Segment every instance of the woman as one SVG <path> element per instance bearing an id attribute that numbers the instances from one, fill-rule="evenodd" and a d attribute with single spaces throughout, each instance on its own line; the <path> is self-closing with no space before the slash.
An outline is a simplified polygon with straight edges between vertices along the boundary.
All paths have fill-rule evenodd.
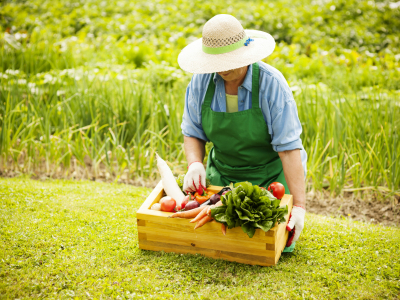
<path id="1" fill-rule="evenodd" d="M 265 187 L 276 180 L 285 186 L 286 193 L 293 194 L 294 204 L 287 230 L 294 229 L 293 242 L 297 240 L 304 226 L 305 206 L 305 177 L 307 156 L 300 139 L 301 127 L 292 93 L 285 79 L 278 70 L 260 61 L 271 54 L 275 46 L 272 36 L 264 32 L 253 30 L 244 30 L 239 21 L 231 15 L 218 15 L 207 21 L 203 29 L 203 37 L 184 48 L 178 58 L 179 65 L 184 70 L 195 74 L 187 88 L 183 121 L 181 126 L 188 165 L 188 171 L 184 180 L 184 190 L 194 191 L 200 184 L 204 186 L 206 177 L 215 185 L 225 186 L 232 182 L 248 181 Z M 205 143 L 210 140 L 214 145 L 209 154 L 206 171 L 202 163 L 205 155 Z"/>

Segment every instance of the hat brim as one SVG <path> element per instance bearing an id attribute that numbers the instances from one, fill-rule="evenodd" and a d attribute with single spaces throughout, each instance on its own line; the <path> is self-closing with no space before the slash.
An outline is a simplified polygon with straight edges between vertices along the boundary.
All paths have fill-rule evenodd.
<path id="1" fill-rule="evenodd" d="M 246 66 L 268 57 L 273 51 L 275 47 L 275 42 L 273 37 L 268 33 L 256 30 L 245 30 L 247 36 L 253 39 L 248 46 L 244 46 L 236 50 L 227 53 L 219 54 L 208 54 L 202 51 L 202 38 L 199 39 L 186 46 L 180 53 L 178 57 L 178 64 L 185 71 L 196 74 L 202 74 L 227 71 Z"/>

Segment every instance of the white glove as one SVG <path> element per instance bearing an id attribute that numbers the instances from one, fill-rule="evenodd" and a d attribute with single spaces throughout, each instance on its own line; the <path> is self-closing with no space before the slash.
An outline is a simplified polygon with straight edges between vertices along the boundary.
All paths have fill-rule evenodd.
<path id="1" fill-rule="evenodd" d="M 204 166 L 201 162 L 195 162 L 191 163 L 186 174 L 184 178 L 183 190 L 185 191 L 192 192 L 196 192 L 201 184 L 205 189 L 206 185 L 206 172 Z"/>
<path id="2" fill-rule="evenodd" d="M 287 223 L 286 229 L 290 232 L 291 232 L 293 228 L 293 234 L 292 238 L 289 238 L 287 245 L 287 247 L 291 245 L 292 243 L 297 241 L 304 227 L 304 223 L 305 215 L 306 212 L 304 208 L 297 206 L 293 206 L 288 224 Z"/>

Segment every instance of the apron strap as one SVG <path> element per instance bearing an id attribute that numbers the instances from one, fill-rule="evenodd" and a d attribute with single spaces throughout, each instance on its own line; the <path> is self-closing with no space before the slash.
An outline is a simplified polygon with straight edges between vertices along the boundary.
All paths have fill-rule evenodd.
<path id="1" fill-rule="evenodd" d="M 259 106 L 259 67 L 257 63 L 253 63 L 255 64 L 252 64 L 252 108 L 258 108 Z"/>
<path id="2" fill-rule="evenodd" d="M 216 74 L 217 73 L 212 73 L 214 74 L 211 74 L 210 80 L 208 85 L 206 93 L 204 103 L 203 101 L 203 106 L 209 108 L 211 107 L 211 105 L 216 86 L 215 85 L 214 80 L 213 80 Z"/>

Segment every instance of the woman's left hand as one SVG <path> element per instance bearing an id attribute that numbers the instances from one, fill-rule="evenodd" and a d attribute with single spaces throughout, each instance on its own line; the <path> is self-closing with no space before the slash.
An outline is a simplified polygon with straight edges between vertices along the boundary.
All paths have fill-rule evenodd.
<path id="1" fill-rule="evenodd" d="M 306 210 L 302 207 L 298 206 L 293 206 L 290 216 L 289 221 L 286 227 L 286 228 L 291 234 L 287 243 L 286 247 L 290 247 L 292 243 L 297 241 L 304 227 L 304 222 Z"/>

